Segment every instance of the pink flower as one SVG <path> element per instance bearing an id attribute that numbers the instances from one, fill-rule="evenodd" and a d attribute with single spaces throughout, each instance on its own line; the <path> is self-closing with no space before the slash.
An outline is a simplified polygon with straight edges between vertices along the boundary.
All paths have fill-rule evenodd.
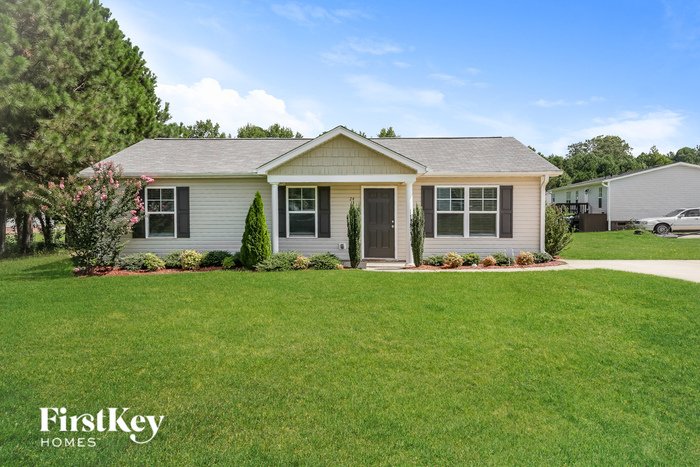
<path id="1" fill-rule="evenodd" d="M 60 183 L 59 186 L 60 189 L 64 189 L 65 187 L 66 186 L 62 183 Z"/>
<path id="2" fill-rule="evenodd" d="M 42 211 L 46 211 L 48 208 L 47 206 L 43 205 L 41 205 L 41 209 Z"/>
<path id="3" fill-rule="evenodd" d="M 138 223 L 139 219 L 137 216 L 133 216 L 130 220 L 132 224 Z"/>
<path id="4" fill-rule="evenodd" d="M 110 184 L 114 184 L 114 182 L 113 178 L 110 178 Z"/>
<path id="5" fill-rule="evenodd" d="M 119 184 L 118 181 L 115 185 L 115 188 L 119 188 Z"/>
<path id="6" fill-rule="evenodd" d="M 65 206 L 62 206 L 62 210 L 65 210 Z"/>
<path id="7" fill-rule="evenodd" d="M 137 211 L 136 210 L 132 210 L 131 213 L 132 215 L 136 215 L 137 213 Z"/>
<path id="8" fill-rule="evenodd" d="M 61 216 L 64 218 L 66 218 L 66 215 L 64 214 Z"/>
<path id="9" fill-rule="evenodd" d="M 131 230 L 131 227 L 129 226 L 125 228 L 127 229 L 125 230 Z"/>
<path id="10" fill-rule="evenodd" d="M 91 186 L 88 185 L 86 188 L 89 192 L 92 188 L 91 187 Z"/>
<path id="11" fill-rule="evenodd" d="M 101 196 L 102 201 L 103 200 L 107 199 L 107 194 L 103 193 Z"/>
<path id="12" fill-rule="evenodd" d="M 77 267 L 75 268 L 74 269 L 74 273 L 78 273 L 80 270 L 81 269 Z"/>

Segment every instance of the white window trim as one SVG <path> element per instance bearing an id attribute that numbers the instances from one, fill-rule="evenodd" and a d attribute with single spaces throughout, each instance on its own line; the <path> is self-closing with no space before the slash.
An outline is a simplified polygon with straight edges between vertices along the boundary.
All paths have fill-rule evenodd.
<path id="1" fill-rule="evenodd" d="M 286 238 L 318 238 L 318 225 L 319 221 L 318 208 L 318 186 L 300 185 L 294 185 L 290 186 L 286 186 L 285 206 L 286 218 Z M 314 188 L 314 201 L 315 231 L 314 235 L 291 235 L 290 230 L 289 191 L 290 188 Z M 291 213 L 312 213 L 308 210 L 294 211 Z"/>
<path id="2" fill-rule="evenodd" d="M 178 225 L 177 206 L 177 187 L 171 186 L 149 186 L 144 188 L 145 227 L 145 238 L 164 239 L 170 239 L 177 238 Z M 174 233 L 172 237 L 158 236 L 150 237 L 150 213 L 148 209 L 148 193 L 150 189 L 172 189 L 174 194 L 174 211 L 160 212 L 162 211 L 154 212 L 154 214 L 173 214 L 174 218 Z"/>
<path id="3" fill-rule="evenodd" d="M 463 186 L 455 186 L 451 185 L 449 186 L 435 186 L 435 210 L 434 208 L 435 216 L 435 234 L 436 238 L 463 238 L 468 237 L 468 229 L 467 231 L 468 222 L 466 219 L 468 216 L 468 189 Z M 453 189 L 451 188 L 463 189 L 464 196 L 462 200 L 465 208 L 461 211 L 438 211 L 438 190 L 441 188 L 446 188 Z M 439 213 L 446 214 L 463 214 L 463 235 L 438 235 L 438 225 L 437 221 Z M 450 201 L 452 200 L 450 192 Z"/>
<path id="4" fill-rule="evenodd" d="M 434 220 L 435 238 L 461 238 L 486 239 L 501 238 L 499 234 L 500 230 L 500 210 L 501 200 L 500 185 L 486 185 L 482 184 L 462 185 L 448 184 L 450 185 L 435 185 L 434 206 Z M 438 230 L 437 188 L 464 188 L 465 192 L 465 206 L 463 223 L 464 236 L 444 235 L 438 235 Z M 497 211 L 475 211 L 474 213 L 496 214 L 496 231 L 494 236 L 469 236 L 469 214 L 472 213 L 469 209 L 469 188 L 496 188 L 497 192 L 497 196 L 496 200 L 497 206 Z M 449 211 L 449 212 L 460 213 L 460 211 Z M 442 213 L 449 213 L 446 211 L 439 211 Z"/>
<path id="5" fill-rule="evenodd" d="M 598 190 L 598 208 L 601 209 L 603 204 L 603 187 L 599 187 Z"/>
<path id="6" fill-rule="evenodd" d="M 567 191 L 566 194 L 565 202 L 567 203 L 571 203 L 571 191 Z"/>

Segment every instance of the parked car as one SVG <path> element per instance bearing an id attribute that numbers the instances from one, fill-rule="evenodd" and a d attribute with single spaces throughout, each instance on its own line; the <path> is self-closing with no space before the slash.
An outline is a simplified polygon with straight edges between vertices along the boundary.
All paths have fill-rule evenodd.
<path id="1" fill-rule="evenodd" d="M 658 234 L 665 234 L 671 231 L 691 231 L 700 230 L 700 208 L 685 208 L 674 210 L 662 217 L 654 218 L 646 218 L 635 221 L 635 225 Z"/>

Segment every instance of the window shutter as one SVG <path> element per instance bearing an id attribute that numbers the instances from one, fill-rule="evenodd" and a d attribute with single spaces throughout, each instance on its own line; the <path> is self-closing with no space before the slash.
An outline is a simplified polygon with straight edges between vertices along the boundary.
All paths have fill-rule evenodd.
<path id="1" fill-rule="evenodd" d="M 318 213 L 319 217 L 318 222 L 318 238 L 331 238 L 330 205 L 330 187 L 317 187 L 318 197 Z"/>
<path id="2" fill-rule="evenodd" d="M 145 238 L 145 211 L 144 213 L 144 217 L 137 223 L 132 226 L 132 238 Z M 144 189 L 140 189 L 138 195 L 142 202 L 146 203 L 145 202 L 145 193 Z M 145 209 L 145 203 L 143 208 Z"/>
<path id="3" fill-rule="evenodd" d="M 425 221 L 424 231 L 425 233 L 425 237 L 430 238 L 435 237 L 434 220 L 434 204 L 435 186 L 421 186 L 421 203 L 424 211 Z"/>
<path id="4" fill-rule="evenodd" d="M 499 238 L 513 238 L 513 186 L 500 186 L 500 231 Z"/>
<path id="5" fill-rule="evenodd" d="M 281 239 L 286 237 L 286 186 L 279 186 L 278 189 L 278 235 Z"/>
<path id="6" fill-rule="evenodd" d="M 177 238 L 190 238 L 190 212 L 189 191 L 189 187 L 176 187 L 177 207 L 177 214 L 176 218 L 177 228 Z"/>

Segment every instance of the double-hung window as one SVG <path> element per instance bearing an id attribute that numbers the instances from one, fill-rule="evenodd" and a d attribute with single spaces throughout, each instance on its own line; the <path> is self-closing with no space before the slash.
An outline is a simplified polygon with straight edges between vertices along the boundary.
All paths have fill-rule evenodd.
<path id="1" fill-rule="evenodd" d="M 175 197 L 175 188 L 147 188 L 145 193 L 147 237 L 169 237 L 174 238 L 176 230 L 175 223 L 176 204 Z"/>
<path id="2" fill-rule="evenodd" d="M 566 203 L 571 203 L 571 193 L 572 192 L 568 191 L 566 193 Z"/>
<path id="3" fill-rule="evenodd" d="M 317 192 L 316 187 L 288 187 L 287 197 L 288 211 L 288 227 L 290 236 L 316 236 L 317 220 L 317 207 L 316 198 Z"/>
<path id="4" fill-rule="evenodd" d="M 551 199 L 552 204 L 556 203 L 556 194 L 554 193 L 552 193 L 552 201 Z"/>
<path id="5" fill-rule="evenodd" d="M 598 189 L 598 208 L 602 208 L 603 196 L 603 189 L 604 188 L 600 187 Z"/>
<path id="6" fill-rule="evenodd" d="M 437 187 L 437 236 L 453 236 L 464 237 L 465 194 L 465 189 L 456 187 Z"/>
<path id="7" fill-rule="evenodd" d="M 493 237 L 497 236 L 498 189 L 497 187 L 469 187 L 469 237 Z"/>

